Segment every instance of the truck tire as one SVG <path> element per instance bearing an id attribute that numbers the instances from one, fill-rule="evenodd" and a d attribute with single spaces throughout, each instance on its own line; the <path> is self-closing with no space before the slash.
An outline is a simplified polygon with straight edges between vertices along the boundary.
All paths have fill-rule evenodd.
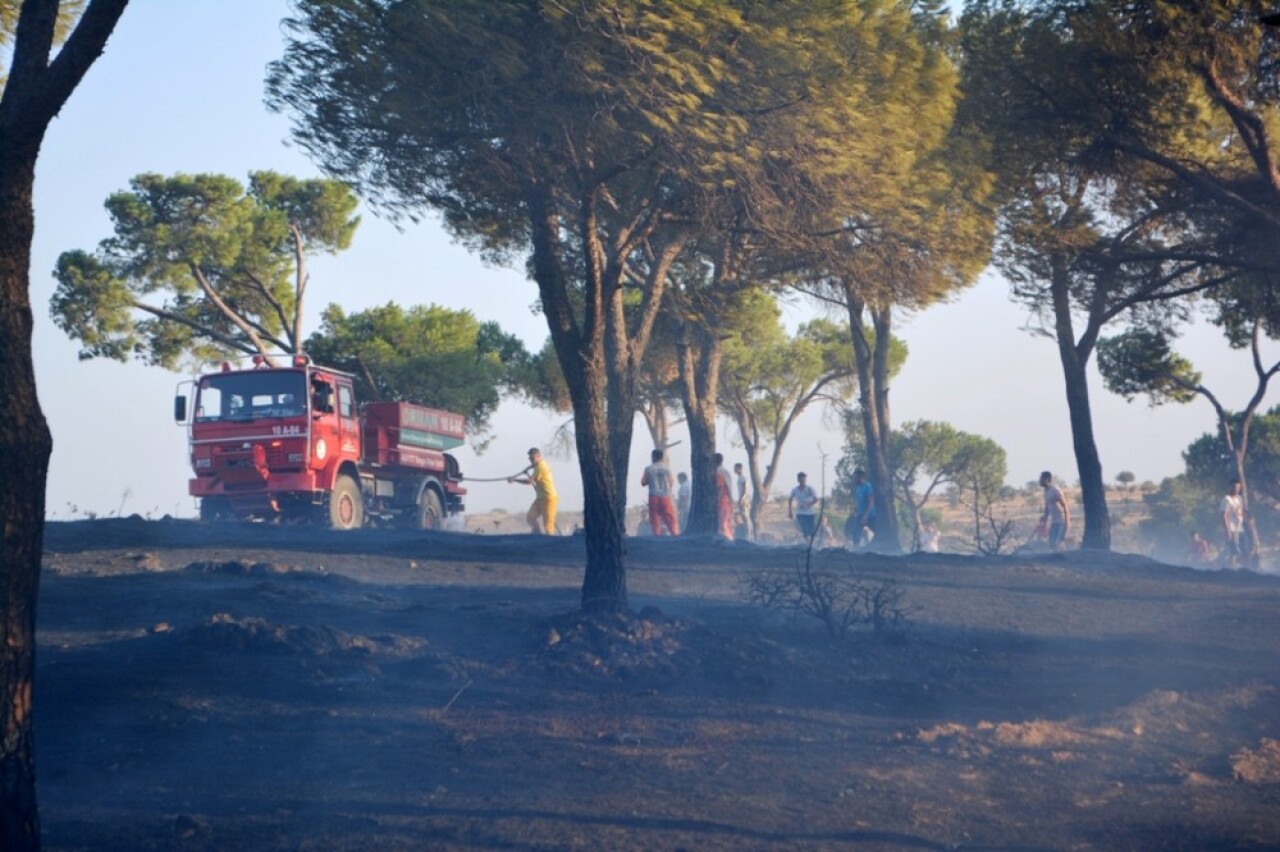
<path id="1" fill-rule="evenodd" d="M 427 488 L 423 492 L 419 503 L 414 512 L 414 527 L 425 530 L 439 530 L 443 529 L 445 513 L 439 496 L 434 490 Z"/>
<path id="2" fill-rule="evenodd" d="M 328 501 L 328 523 L 330 528 L 336 530 L 349 530 L 362 528 L 364 521 L 364 509 L 362 496 L 358 483 L 346 474 L 337 477 Z"/>

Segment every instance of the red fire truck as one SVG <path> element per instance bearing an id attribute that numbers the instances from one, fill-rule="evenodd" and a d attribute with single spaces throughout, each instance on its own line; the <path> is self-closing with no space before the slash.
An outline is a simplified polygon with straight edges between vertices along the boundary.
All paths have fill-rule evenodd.
<path id="1" fill-rule="evenodd" d="M 202 520 L 225 518 L 317 521 L 335 529 L 356 529 L 373 522 L 438 530 L 447 516 L 463 513 L 465 492 L 457 459 L 447 451 L 464 443 L 464 416 L 402 402 L 373 402 L 357 405 L 352 375 L 312 364 L 306 355 L 294 355 L 287 367 L 274 367 L 259 355 L 250 369 L 233 369 L 230 364 L 186 384 L 175 399 L 174 419 L 188 426 L 193 475 L 188 492 L 199 499 Z"/>

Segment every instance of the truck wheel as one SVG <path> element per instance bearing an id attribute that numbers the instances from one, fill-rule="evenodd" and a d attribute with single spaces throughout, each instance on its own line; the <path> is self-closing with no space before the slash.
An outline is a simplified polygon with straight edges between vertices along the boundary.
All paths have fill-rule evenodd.
<path id="1" fill-rule="evenodd" d="M 415 511 L 416 522 L 415 526 L 420 529 L 429 530 L 439 530 L 443 528 L 444 512 L 439 496 L 434 490 L 425 489 L 421 501 Z"/>
<path id="2" fill-rule="evenodd" d="M 329 527 L 335 530 L 349 530 L 361 528 L 364 521 L 364 509 L 360 488 L 354 479 L 347 475 L 339 475 L 335 481 L 333 490 L 329 497 L 328 505 Z"/>

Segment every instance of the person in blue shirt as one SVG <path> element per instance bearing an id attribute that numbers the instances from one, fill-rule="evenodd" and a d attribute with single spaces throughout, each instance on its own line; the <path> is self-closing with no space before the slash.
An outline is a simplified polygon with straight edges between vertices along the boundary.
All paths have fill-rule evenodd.
<path id="1" fill-rule="evenodd" d="M 859 468 L 854 471 L 853 488 L 854 509 L 847 522 L 845 530 L 847 540 L 855 547 L 868 545 L 874 537 L 876 521 L 873 486 L 867 481 L 865 470 Z"/>

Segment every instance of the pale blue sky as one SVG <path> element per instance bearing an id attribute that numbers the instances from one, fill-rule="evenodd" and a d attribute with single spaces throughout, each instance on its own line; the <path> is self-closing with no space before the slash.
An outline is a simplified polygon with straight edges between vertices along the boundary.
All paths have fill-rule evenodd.
<path id="1" fill-rule="evenodd" d="M 124 513 L 192 515 L 184 431 L 171 422 L 171 397 L 182 376 L 139 364 L 76 360 L 77 346 L 47 319 L 53 266 L 60 251 L 92 248 L 110 232 L 102 201 L 140 172 L 216 172 L 244 180 L 251 169 L 271 169 L 300 176 L 317 176 L 318 169 L 287 143 L 288 122 L 262 107 L 264 66 L 281 54 L 285 0 L 133 0 L 105 51 L 51 129 L 39 162 L 31 294 L 37 322 L 35 358 L 41 400 L 55 437 L 46 511 L 57 518 Z M 935 419 L 994 439 L 1008 450 L 1011 483 L 1022 484 L 1048 467 L 1070 483 L 1076 479 L 1062 380 L 1052 341 L 1025 332 L 1026 313 L 1008 301 L 1006 284 L 989 275 L 953 303 L 933 308 L 900 326 L 912 353 L 892 390 L 893 420 Z M 404 305 L 430 303 L 472 310 L 481 320 L 496 320 L 536 348 L 546 336 L 544 320 L 530 311 L 537 290 L 520 272 L 487 268 L 431 223 L 399 230 L 367 212 L 350 252 L 313 262 L 309 304 L 313 318 L 330 301 L 352 311 L 394 300 Z M 1095 421 L 1106 479 L 1127 468 L 1143 481 L 1181 471 L 1180 451 L 1214 424 L 1207 403 L 1150 410 L 1142 401 L 1129 404 L 1105 392 L 1094 376 Z M 526 447 L 547 442 L 560 420 L 508 402 L 492 421 L 497 438 L 483 456 L 461 452 L 463 472 L 478 477 L 505 475 L 522 466 Z M 1228 350 L 1211 327 L 1202 325 L 1187 337 L 1183 348 L 1228 405 L 1241 406 L 1253 388 L 1248 356 Z M 798 469 L 820 481 L 820 449 L 838 458 L 843 437 L 816 412 L 807 416 L 784 450 L 779 485 L 789 488 Z M 531 498 L 527 487 L 474 483 L 469 502 L 472 510 L 523 509 Z M 581 491 L 575 458 L 552 458 L 563 509 L 580 509 Z M 650 448 L 640 423 L 632 456 L 638 466 Z M 676 469 L 688 469 L 687 443 L 671 451 Z M 721 445 L 730 463 L 743 457 L 727 433 Z M 630 501 L 642 500 L 636 465 Z"/>

